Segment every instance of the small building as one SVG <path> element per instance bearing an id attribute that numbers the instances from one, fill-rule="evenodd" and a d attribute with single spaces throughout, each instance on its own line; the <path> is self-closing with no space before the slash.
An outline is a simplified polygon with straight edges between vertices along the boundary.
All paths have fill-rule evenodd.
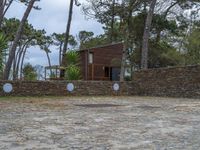
<path id="1" fill-rule="evenodd" d="M 82 78 L 85 80 L 103 80 L 118 81 L 120 76 L 120 69 L 122 56 L 123 48 L 123 43 L 116 43 L 114 44 L 106 45 L 92 48 L 80 50 L 80 58 L 81 64 Z"/>

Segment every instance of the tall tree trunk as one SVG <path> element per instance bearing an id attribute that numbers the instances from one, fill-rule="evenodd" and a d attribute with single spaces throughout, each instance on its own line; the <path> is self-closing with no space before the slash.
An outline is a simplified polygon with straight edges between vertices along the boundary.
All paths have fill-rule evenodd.
<path id="1" fill-rule="evenodd" d="M 7 80 L 8 80 L 12 64 L 13 60 L 14 59 L 17 46 L 18 42 L 20 39 L 23 32 L 23 29 L 26 21 L 31 11 L 36 0 L 31 0 L 29 3 L 29 4 L 26 10 L 20 23 L 19 27 L 15 36 L 15 38 L 12 46 L 11 46 L 9 55 L 8 60 L 5 67 L 4 74 L 4 79 Z"/>
<path id="2" fill-rule="evenodd" d="M 0 0 L 0 27 L 1 27 L 4 17 L 6 13 L 10 7 L 14 0 L 10 0 L 8 4 L 6 6 L 7 0 Z"/>
<path id="3" fill-rule="evenodd" d="M 110 39 L 110 43 L 114 42 L 113 41 L 114 25 L 115 17 L 115 0 L 113 0 L 112 5 L 112 13 L 111 24 L 111 28 Z"/>
<path id="4" fill-rule="evenodd" d="M 17 62 L 20 60 L 18 60 L 21 49 L 22 46 L 20 45 L 18 49 L 17 53 L 13 61 L 13 80 L 16 80 L 17 78 Z"/>
<path id="5" fill-rule="evenodd" d="M 124 40 L 122 54 L 121 65 L 120 76 L 120 80 L 121 82 L 124 81 L 125 71 L 127 56 L 128 52 L 127 54 L 127 49 L 129 48 L 131 36 L 130 38 L 131 26 L 130 20 L 131 22 L 131 20 L 134 7 L 138 4 L 138 1 L 136 0 L 137 1 L 130 0 L 129 3 L 128 11 L 128 15 L 126 19 L 125 17 L 125 19 L 127 23 L 127 27 L 125 27 L 124 32 Z M 123 4 L 124 6 L 126 5 L 124 4 Z M 127 11 L 126 9 L 125 12 Z"/>
<path id="6" fill-rule="evenodd" d="M 0 0 L 0 27 L 1 27 L 3 19 L 4 9 L 4 0 Z"/>
<path id="7" fill-rule="evenodd" d="M 69 12 L 67 25 L 65 34 L 65 38 L 63 50 L 63 55 L 66 53 L 68 46 L 69 37 L 71 24 L 73 12 L 73 6 L 74 0 L 71 0 L 70 3 L 70 5 Z M 63 64 L 63 61 L 62 62 Z"/>
<path id="8" fill-rule="evenodd" d="M 153 15 L 157 0 L 152 0 L 151 5 L 150 3 L 150 8 L 147 16 L 145 25 L 143 37 L 142 52 L 141 65 L 141 69 L 148 69 L 148 44 L 149 40 L 150 32 L 152 21 Z"/>
<path id="9" fill-rule="evenodd" d="M 63 42 L 60 43 L 59 52 L 59 64 L 61 67 L 62 56 L 62 52 Z"/>
<path id="10" fill-rule="evenodd" d="M 20 63 L 22 60 L 22 55 L 25 50 L 26 47 L 28 47 L 28 43 L 30 40 L 26 42 L 19 51 L 18 57 L 17 60 L 15 72 L 16 72 L 16 77 L 19 78 L 19 74 L 20 70 L 18 69 L 20 69 L 19 65 L 20 67 Z"/>
<path id="11" fill-rule="evenodd" d="M 4 17 L 10 6 L 9 9 L 14 0 L 10 0 L 6 7 L 4 7 L 4 13 L 3 14 Z M 5 3 L 4 6 L 6 5 Z M 6 0 L 5 0 L 6 1 Z M 5 2 L 6 3 L 6 2 Z"/>
<path id="12" fill-rule="evenodd" d="M 65 38 L 64 45 L 62 53 L 63 56 L 62 57 L 61 66 L 65 66 L 65 55 L 67 51 L 68 45 L 69 36 L 70 32 L 71 23 L 72 19 L 73 9 L 74 0 L 70 0 L 70 4 L 69 11 L 68 20 L 65 34 Z M 60 75 L 60 77 L 64 77 L 64 70 L 61 70 Z"/>
<path id="13" fill-rule="evenodd" d="M 50 58 L 49 53 L 48 51 L 45 51 L 47 57 L 49 68 L 50 66 L 50 75 L 52 75 L 52 71 Z"/>
<path id="14" fill-rule="evenodd" d="M 122 56 L 121 63 L 120 76 L 120 81 L 123 82 L 124 80 L 125 69 L 127 54 L 127 41 L 124 41 L 123 45 Z"/>
<path id="15" fill-rule="evenodd" d="M 23 51 L 21 49 L 20 52 L 19 52 L 17 61 L 15 71 L 16 75 L 16 79 L 20 78 L 19 77 L 19 66 L 20 64 Z"/>
<path id="16" fill-rule="evenodd" d="M 24 62 L 25 56 L 28 46 L 28 44 L 27 44 L 24 49 L 22 55 L 21 63 L 20 68 L 20 79 L 22 79 L 23 71 Z"/>
<path id="17" fill-rule="evenodd" d="M 18 55 L 17 53 L 13 61 L 12 68 L 13 68 L 12 71 L 12 79 L 15 80 L 16 80 L 16 71 L 15 73 L 16 65 L 17 54 Z"/>

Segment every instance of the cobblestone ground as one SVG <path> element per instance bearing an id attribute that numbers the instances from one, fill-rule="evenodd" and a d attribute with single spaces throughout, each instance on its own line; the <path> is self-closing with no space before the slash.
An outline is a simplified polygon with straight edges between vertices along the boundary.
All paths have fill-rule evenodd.
<path id="1" fill-rule="evenodd" d="M 0 98 L 0 150 L 52 150 L 72 150 L 70 149 L 79 150 L 129 150 L 200 150 L 200 100 L 188 99 L 151 98 L 145 97 L 72 97 L 60 98 L 53 97 L 49 98 Z"/>

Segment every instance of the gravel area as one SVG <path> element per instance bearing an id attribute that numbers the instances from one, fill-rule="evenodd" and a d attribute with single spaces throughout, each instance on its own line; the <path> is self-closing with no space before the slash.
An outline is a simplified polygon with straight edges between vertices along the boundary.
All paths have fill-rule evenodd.
<path id="1" fill-rule="evenodd" d="M 200 150 L 200 99 L 183 99 L 143 97 L 48 97 L 44 98 L 0 98 L 0 150 L 75 150 L 159 150 Z"/>

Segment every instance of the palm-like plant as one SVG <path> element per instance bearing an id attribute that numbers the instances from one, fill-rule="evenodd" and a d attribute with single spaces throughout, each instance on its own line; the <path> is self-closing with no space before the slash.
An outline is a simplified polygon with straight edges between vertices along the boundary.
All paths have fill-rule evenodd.
<path id="1" fill-rule="evenodd" d="M 72 50 L 70 51 L 69 51 L 66 53 L 67 65 L 77 65 L 77 64 L 79 60 L 79 55 L 77 51 Z"/>
<path id="2" fill-rule="evenodd" d="M 79 67 L 75 65 L 69 65 L 67 68 L 65 75 L 65 78 L 68 80 L 79 80 L 81 77 L 81 72 Z"/>
<path id="3" fill-rule="evenodd" d="M 1 32 L 0 34 L 0 79 L 2 76 L 3 68 L 4 64 L 3 59 L 5 56 L 5 50 L 7 47 L 7 41 L 5 37 Z"/>
<path id="4" fill-rule="evenodd" d="M 68 80 L 79 80 L 81 77 L 81 73 L 80 68 L 78 63 L 79 61 L 79 53 L 76 51 L 71 50 L 72 51 L 68 51 L 66 54 L 67 65 L 66 69 L 65 78 Z"/>

